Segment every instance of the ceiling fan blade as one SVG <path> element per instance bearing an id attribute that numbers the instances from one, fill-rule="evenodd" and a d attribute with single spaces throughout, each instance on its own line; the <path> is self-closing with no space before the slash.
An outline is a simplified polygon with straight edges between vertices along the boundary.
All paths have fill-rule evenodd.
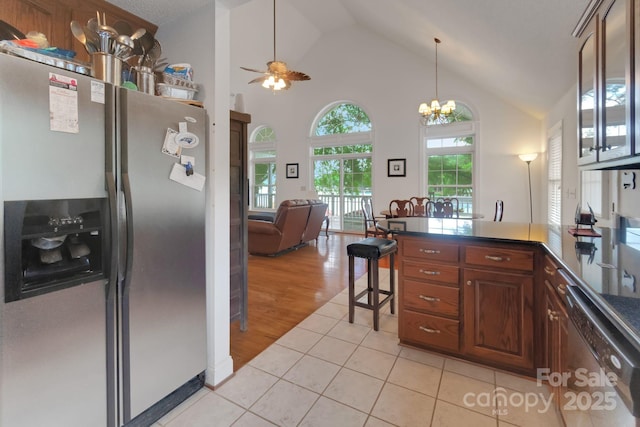
<path id="1" fill-rule="evenodd" d="M 310 80 L 310 76 L 304 73 L 296 71 L 290 70 L 284 74 L 284 76 L 287 80 L 302 81 L 306 80 Z"/>
<path id="2" fill-rule="evenodd" d="M 268 77 L 269 76 L 260 76 L 262 77 L 258 77 L 248 82 L 249 84 L 254 83 L 261 83 L 265 81 Z"/>
<path id="3" fill-rule="evenodd" d="M 244 67 L 241 66 L 240 68 L 247 71 L 260 73 L 265 74 L 267 73 L 267 71 L 263 71 L 250 68 Z"/>

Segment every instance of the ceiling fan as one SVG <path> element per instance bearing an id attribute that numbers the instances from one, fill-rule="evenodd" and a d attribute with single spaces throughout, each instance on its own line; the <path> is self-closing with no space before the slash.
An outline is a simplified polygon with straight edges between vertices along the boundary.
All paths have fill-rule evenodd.
<path id="1" fill-rule="evenodd" d="M 276 91 L 290 88 L 293 81 L 299 81 L 310 80 L 310 77 L 306 74 L 298 71 L 288 70 L 285 62 L 276 60 L 276 0 L 273 0 L 273 41 L 274 49 L 273 61 L 267 62 L 267 70 L 263 71 L 245 67 L 239 67 L 247 71 L 262 73 L 263 76 L 253 79 L 248 83 L 262 83 L 262 87 Z"/>

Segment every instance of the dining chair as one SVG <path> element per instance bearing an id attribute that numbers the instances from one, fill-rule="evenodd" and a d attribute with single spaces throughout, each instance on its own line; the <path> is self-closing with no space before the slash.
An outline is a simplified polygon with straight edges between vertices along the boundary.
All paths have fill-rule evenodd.
<path id="1" fill-rule="evenodd" d="M 414 216 L 414 208 L 413 203 L 409 200 L 403 200 L 395 199 L 390 202 L 389 207 L 389 211 L 392 217 L 409 217 Z"/>
<path id="2" fill-rule="evenodd" d="M 498 200 L 496 201 L 494 217 L 493 221 L 496 222 L 501 222 L 503 216 L 504 204 L 503 200 Z"/>
<path id="3" fill-rule="evenodd" d="M 371 197 L 363 197 L 361 200 L 361 204 L 364 221 L 365 238 L 370 236 L 376 237 L 380 236 L 385 238 L 387 234 L 382 230 L 377 228 L 377 218 L 382 219 L 385 217 L 376 217 L 373 212 L 372 201 Z"/>
<path id="4" fill-rule="evenodd" d="M 415 196 L 408 199 L 412 202 L 414 210 L 413 216 L 427 216 L 426 205 L 430 200 L 429 197 L 419 197 Z"/>
<path id="5" fill-rule="evenodd" d="M 448 198 L 438 198 L 435 205 L 435 216 L 439 217 L 448 218 L 459 218 L 459 202 L 457 198 L 454 197 Z"/>

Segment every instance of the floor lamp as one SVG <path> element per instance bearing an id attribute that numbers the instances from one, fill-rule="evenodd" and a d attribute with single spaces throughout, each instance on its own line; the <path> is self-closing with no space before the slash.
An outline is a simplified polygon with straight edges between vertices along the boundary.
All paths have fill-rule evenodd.
<path id="1" fill-rule="evenodd" d="M 529 196 L 530 214 L 530 223 L 533 223 L 533 217 L 532 210 L 533 212 L 532 203 L 532 189 L 531 182 L 530 163 L 538 157 L 538 153 L 531 153 L 529 154 L 520 154 L 519 157 L 521 160 L 527 163 L 528 173 Z"/>

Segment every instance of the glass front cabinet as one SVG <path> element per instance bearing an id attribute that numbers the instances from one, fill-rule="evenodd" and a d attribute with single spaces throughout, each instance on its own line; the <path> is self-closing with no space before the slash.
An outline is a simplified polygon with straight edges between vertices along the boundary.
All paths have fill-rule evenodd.
<path id="1" fill-rule="evenodd" d="M 593 169 L 620 168 L 640 162 L 640 158 L 633 156 L 640 153 L 639 148 L 638 130 L 635 124 L 634 100 L 639 99 L 640 90 L 634 86 L 640 79 L 635 77 L 634 72 L 640 64 L 634 63 L 636 57 L 634 47 L 638 48 L 640 19 L 640 5 L 636 5 L 634 0 L 603 0 L 590 3 L 590 9 L 586 10 L 574 33 L 581 40 L 578 57 L 578 165 Z"/>

